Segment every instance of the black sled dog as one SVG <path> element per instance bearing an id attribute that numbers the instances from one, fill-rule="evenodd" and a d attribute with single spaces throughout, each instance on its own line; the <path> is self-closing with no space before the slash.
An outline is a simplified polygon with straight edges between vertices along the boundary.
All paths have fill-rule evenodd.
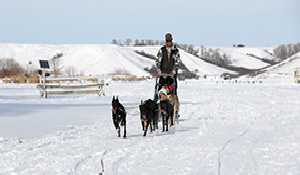
<path id="1" fill-rule="evenodd" d="M 121 135 L 121 127 L 123 127 L 124 132 L 123 137 L 126 138 L 126 112 L 124 107 L 119 101 L 118 97 L 113 96 L 112 103 L 112 115 L 113 123 L 117 131 L 118 137 L 122 136 Z"/>
<path id="2" fill-rule="evenodd" d="M 151 132 L 156 129 L 158 129 L 158 106 L 154 100 L 149 99 L 144 102 L 142 101 L 139 107 L 140 111 L 140 116 L 141 120 L 142 128 L 144 132 L 143 136 L 146 136 L 149 125 L 150 125 Z"/>

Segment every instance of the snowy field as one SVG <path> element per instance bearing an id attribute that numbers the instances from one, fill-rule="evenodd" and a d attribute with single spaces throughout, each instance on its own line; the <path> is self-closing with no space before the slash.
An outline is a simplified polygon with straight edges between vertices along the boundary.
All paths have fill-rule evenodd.
<path id="1" fill-rule="evenodd" d="M 102 170 L 101 161 L 104 166 L 104 175 L 149 175 L 239 175 L 300 175 L 300 170 L 300 86 L 292 83 L 268 83 L 256 84 L 240 83 L 192 81 L 180 82 L 178 89 L 181 102 L 181 117 L 178 125 L 167 133 L 155 132 L 143 138 L 140 124 L 138 106 L 141 99 L 152 98 L 154 82 L 149 80 L 142 82 L 113 82 L 108 89 L 106 97 L 64 97 L 44 99 L 39 98 L 39 92 L 31 85 L 0 85 L 0 174 L 16 174 L 21 175 L 50 174 L 99 174 Z M 127 110 L 128 139 L 117 138 L 111 119 L 111 95 L 118 95 Z"/>

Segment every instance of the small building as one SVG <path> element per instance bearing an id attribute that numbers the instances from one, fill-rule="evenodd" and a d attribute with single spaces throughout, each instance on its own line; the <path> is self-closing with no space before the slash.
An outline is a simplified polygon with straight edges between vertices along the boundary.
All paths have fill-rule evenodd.
<path id="1" fill-rule="evenodd" d="M 237 46 L 238 48 L 242 48 L 247 47 L 243 44 L 238 44 Z"/>
<path id="2" fill-rule="evenodd" d="M 234 44 L 233 47 L 242 48 L 246 47 L 246 45 L 242 44 Z"/>
<path id="3" fill-rule="evenodd" d="M 300 67 L 299 67 L 295 69 L 294 74 L 294 79 L 296 83 L 300 83 Z"/>

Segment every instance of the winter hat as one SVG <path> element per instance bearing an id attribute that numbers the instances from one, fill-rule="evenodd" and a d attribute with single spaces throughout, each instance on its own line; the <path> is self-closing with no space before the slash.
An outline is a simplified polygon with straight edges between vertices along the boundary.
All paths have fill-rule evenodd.
<path id="1" fill-rule="evenodd" d="M 168 41 L 166 42 L 171 41 L 173 40 L 172 35 L 171 33 L 167 33 L 165 36 L 165 41 Z"/>
<path id="2" fill-rule="evenodd" d="M 168 94 L 168 90 L 163 88 L 159 91 L 159 94 L 162 94 L 167 95 Z"/>

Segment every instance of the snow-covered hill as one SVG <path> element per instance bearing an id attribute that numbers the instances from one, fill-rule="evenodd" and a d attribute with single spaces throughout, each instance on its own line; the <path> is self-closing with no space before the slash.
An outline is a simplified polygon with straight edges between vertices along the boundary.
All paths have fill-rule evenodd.
<path id="1" fill-rule="evenodd" d="M 220 48 L 221 52 L 222 52 L 229 56 L 232 61 L 232 65 L 238 67 L 240 67 L 250 69 L 258 69 L 263 68 L 269 65 L 269 64 L 264 62 L 261 60 L 257 58 L 253 57 L 254 56 L 264 59 L 271 60 L 274 58 L 262 48 Z"/>
<path id="2" fill-rule="evenodd" d="M 287 76 L 291 78 L 293 78 L 293 74 L 296 69 L 300 67 L 300 53 L 297 53 L 289 58 L 284 60 L 281 62 L 270 67 L 265 69 L 263 74 L 259 75 L 258 76 L 258 77 L 265 78 L 275 77 L 282 76 Z"/>
<path id="3" fill-rule="evenodd" d="M 61 45 L 39 44 L 0 44 L 0 58 L 13 58 L 22 65 L 26 67 L 29 61 L 32 61 L 35 68 L 38 68 L 38 59 L 49 59 L 58 53 L 63 53 L 63 64 L 65 69 L 72 67 L 79 73 L 90 74 L 111 74 L 117 72 L 127 72 L 136 75 L 149 75 L 144 69 L 147 68 L 151 68 L 154 63 L 153 60 L 146 58 L 135 52 L 137 50 L 154 55 L 156 55 L 160 47 L 161 46 L 137 47 L 121 47 L 114 45 L 97 45 L 91 44 L 83 45 L 79 44 L 75 45 Z M 190 71 L 198 70 L 200 75 L 209 74 L 219 75 L 223 73 L 235 73 L 235 72 L 225 69 L 220 68 L 215 65 L 206 62 L 182 50 L 180 52 L 182 61 Z"/>
<path id="4" fill-rule="evenodd" d="M 235 72 L 225 69 L 216 66 L 216 65 L 208 63 L 198 58 L 193 55 L 186 52 L 180 49 L 180 57 L 183 63 L 190 71 L 193 71 L 198 70 L 200 75 L 209 74 L 221 75 L 223 73 L 235 73 Z M 153 46 L 149 47 L 128 47 L 136 51 L 142 51 L 149 54 L 153 55 L 157 55 L 157 53 L 160 48 L 160 46 Z"/>
<path id="5" fill-rule="evenodd" d="M 58 53 L 63 53 L 62 61 L 65 70 L 72 68 L 76 73 L 80 73 L 96 75 L 104 75 L 116 73 L 127 73 L 135 75 L 149 75 L 145 68 L 150 68 L 154 65 L 154 61 L 135 52 L 136 51 L 141 51 L 155 56 L 161 46 L 131 47 L 120 47 L 116 45 L 108 44 L 64 44 L 60 45 L 48 44 L 0 44 L 0 58 L 13 58 L 27 69 L 29 60 L 33 63 L 33 68 L 38 68 L 38 59 L 50 59 Z M 272 66 L 271 64 L 274 59 L 272 55 L 272 48 L 221 48 L 219 50 L 229 56 L 232 61 L 232 66 L 250 69 L 266 69 L 266 72 L 273 73 L 282 72 L 289 73 L 294 71 L 295 67 L 299 67 L 299 54 L 292 57 L 279 64 Z M 220 75 L 224 73 L 228 73 L 237 74 L 237 72 L 216 66 L 216 65 L 206 62 L 180 49 L 182 63 L 191 71 L 198 70 L 198 75 Z M 217 49 L 215 46 L 213 49 Z"/>
<path id="6" fill-rule="evenodd" d="M 218 49 L 222 54 L 226 54 L 232 62 L 231 66 L 243 68 L 248 69 L 261 69 L 270 66 L 273 61 L 274 63 L 274 58 L 272 55 L 272 48 L 230 48 L 216 47 L 212 47 L 212 49 Z M 228 73 L 237 74 L 237 72 L 216 66 L 215 64 L 211 64 L 206 62 L 199 58 L 180 49 L 181 60 L 186 66 L 190 70 L 199 70 L 199 74 L 215 74 L 219 75 L 223 73 Z M 158 50 L 161 46 L 153 46 L 149 47 L 128 47 L 134 50 L 141 51 L 152 55 L 156 55 Z M 208 50 L 211 48 L 205 48 Z"/>
<path id="7" fill-rule="evenodd" d="M 137 54 L 130 49 L 119 47 L 115 45 L 62 45 L 18 44 L 0 44 L 0 58 L 13 58 L 24 66 L 26 67 L 29 61 L 32 61 L 35 67 L 38 67 L 38 59 L 48 59 L 52 58 L 55 54 L 59 53 L 63 53 L 63 63 L 65 70 L 69 67 L 73 67 L 78 73 L 93 74 L 109 74 L 117 72 L 127 72 L 131 74 L 138 75 L 145 75 L 149 74 L 143 69 L 153 65 L 153 61 L 145 58 Z"/>

